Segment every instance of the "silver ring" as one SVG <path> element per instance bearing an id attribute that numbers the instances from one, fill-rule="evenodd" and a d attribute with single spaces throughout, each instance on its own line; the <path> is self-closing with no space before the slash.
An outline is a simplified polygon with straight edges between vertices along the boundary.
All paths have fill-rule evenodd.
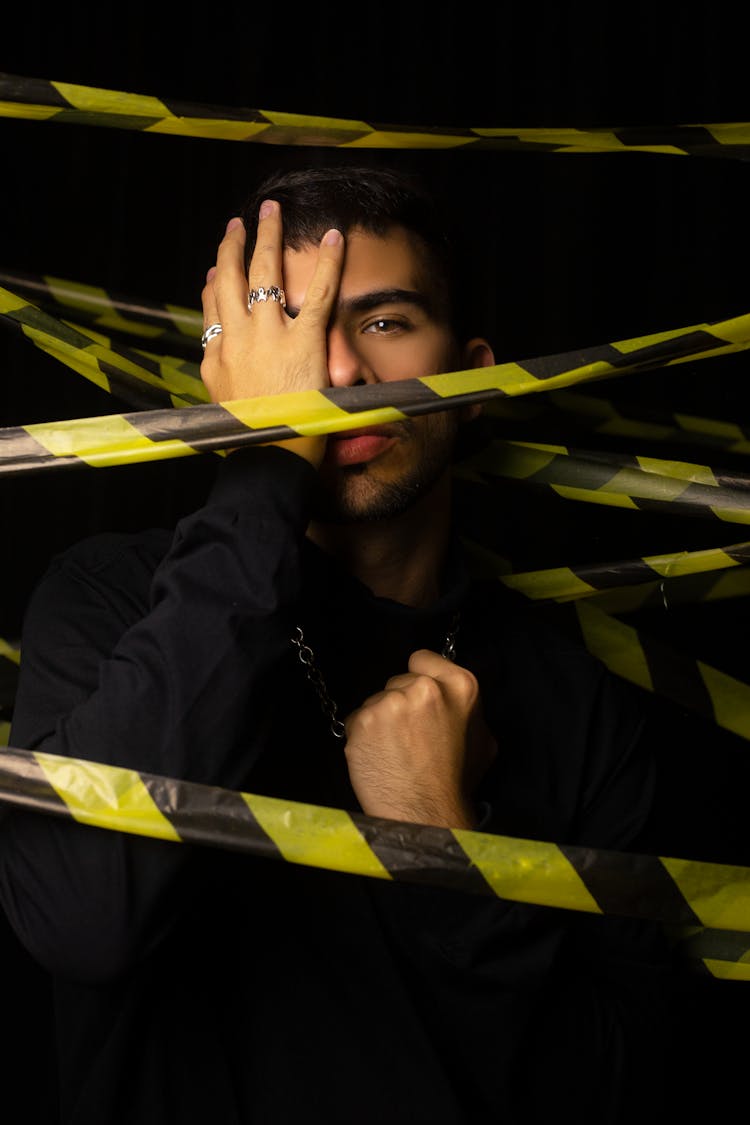
<path id="1" fill-rule="evenodd" d="M 251 311 L 254 304 L 260 302 L 265 302 L 269 300 L 280 303 L 282 307 L 286 307 L 286 297 L 283 289 L 277 286 L 272 286 L 268 287 L 258 286 L 257 289 L 251 289 L 248 291 L 247 304 L 248 311 Z"/>
<path id="2" fill-rule="evenodd" d="M 202 349 L 205 349 L 208 342 L 223 331 L 221 323 L 215 323 L 208 326 L 202 335 L 201 340 Z"/>

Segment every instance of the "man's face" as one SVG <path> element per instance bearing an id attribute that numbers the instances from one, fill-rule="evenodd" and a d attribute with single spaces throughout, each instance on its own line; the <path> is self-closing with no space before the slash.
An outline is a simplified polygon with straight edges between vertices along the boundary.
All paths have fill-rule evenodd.
<path id="1" fill-rule="evenodd" d="M 384 238 L 354 230 L 346 237 L 346 257 L 337 301 L 328 330 L 328 365 L 331 384 L 336 387 L 388 382 L 458 370 L 458 350 L 445 313 L 440 308 L 419 245 L 402 228 L 393 228 Z M 459 421 L 458 411 L 451 410 L 328 436 L 325 457 L 319 471 L 320 485 L 316 519 L 339 522 L 381 519 L 401 513 L 433 488 L 449 468 Z M 285 249 L 283 261 L 284 285 L 289 310 L 300 308 L 317 259 L 317 247 L 310 246 L 297 251 Z"/>

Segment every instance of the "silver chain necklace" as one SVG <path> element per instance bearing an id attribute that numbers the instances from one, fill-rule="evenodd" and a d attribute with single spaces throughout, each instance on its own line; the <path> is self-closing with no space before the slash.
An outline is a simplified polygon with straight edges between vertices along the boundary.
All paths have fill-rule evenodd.
<path id="1" fill-rule="evenodd" d="M 313 686 L 318 696 L 323 713 L 329 721 L 329 729 L 335 738 L 342 739 L 346 736 L 344 722 L 337 718 L 337 704 L 331 699 L 325 682 L 317 664 L 315 653 L 305 640 L 302 628 L 298 624 L 295 628 L 295 634 L 290 641 L 297 649 L 299 659 L 304 668 L 306 676 Z M 451 661 L 455 661 L 455 641 L 460 623 L 460 614 L 456 612 L 446 635 L 441 652 L 443 658 Z"/>

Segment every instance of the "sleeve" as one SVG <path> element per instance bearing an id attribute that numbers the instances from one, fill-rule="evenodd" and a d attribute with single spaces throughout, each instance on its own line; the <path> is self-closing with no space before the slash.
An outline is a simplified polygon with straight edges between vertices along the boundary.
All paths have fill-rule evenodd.
<path id="1" fill-rule="evenodd" d="M 614 1123 L 631 1119 L 634 1105 L 666 1089 L 671 1077 L 659 1063 L 661 1045 L 676 1033 L 675 982 L 666 938 L 658 924 L 607 915 L 596 915 L 423 886 L 386 886 L 375 888 L 376 904 L 397 955 L 408 965 L 416 991 L 429 1013 L 443 1050 L 465 1077 L 466 1090 L 493 1092 L 491 1074 L 512 1049 L 516 1062 L 506 1081 L 517 1093 L 519 1112 L 541 1122 L 552 1117 L 584 1123 Z M 567 842 L 620 850 L 636 846 L 650 806 L 654 769 L 644 737 L 644 700 L 584 659 L 585 678 L 575 703 L 580 720 L 553 777 L 557 794 L 568 785 L 563 803 L 573 811 L 563 833 Z M 484 806 L 481 831 L 508 835 L 499 798 Z M 533 780 L 541 795 L 548 779 L 532 766 Z"/>
<path id="2" fill-rule="evenodd" d="M 224 460 L 205 504 L 178 524 L 170 547 L 155 571 L 143 605 L 129 601 L 127 579 L 118 597 L 108 585 L 106 569 L 81 566 L 76 552 L 54 565 L 31 599 L 22 634 L 22 659 L 10 745 L 235 789 L 244 788 L 264 741 L 264 724 L 271 723 L 269 693 L 275 666 L 288 649 L 292 606 L 299 595 L 301 546 L 306 528 L 308 498 L 316 478 L 311 466 L 287 450 L 271 447 L 234 452 Z M 190 892 L 185 870 L 192 848 L 87 826 L 45 814 L 12 810 L 0 824 L 0 897 L 11 925 L 30 954 L 50 971 L 88 982 L 115 977 L 151 949 L 177 913 L 181 894 Z"/>
<path id="3" fill-rule="evenodd" d="M 626 851 L 637 850 L 653 804 L 656 780 L 656 761 L 650 736 L 651 701 L 646 691 L 627 683 L 601 666 L 592 689 L 591 716 L 585 733 L 577 815 L 573 823 L 569 843 L 597 848 Z"/>

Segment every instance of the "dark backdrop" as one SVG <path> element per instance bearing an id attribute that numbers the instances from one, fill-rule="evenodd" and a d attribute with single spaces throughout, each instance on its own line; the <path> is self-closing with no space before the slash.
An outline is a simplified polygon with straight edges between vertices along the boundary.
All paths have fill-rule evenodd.
<path id="1" fill-rule="evenodd" d="M 39 5 L 3 14 L 0 23 L 0 71 L 174 100 L 406 125 L 560 127 L 702 124 L 750 120 L 745 50 L 733 7 L 716 4 L 689 11 L 682 5 L 495 4 L 482 14 L 478 6 L 407 3 L 363 9 L 321 3 L 294 14 L 283 5 L 238 3 L 166 5 L 135 1 L 74 16 Z M 569 155 L 451 149 L 336 152 L 336 158 L 400 164 L 423 172 L 455 207 L 475 263 L 466 278 L 500 361 L 564 351 L 750 312 L 747 278 L 749 166 L 739 159 L 630 153 Z M 327 150 L 172 137 L 1 117 L 0 269 L 52 275 L 155 301 L 198 308 L 204 275 L 228 217 L 236 212 L 249 185 L 270 168 L 326 161 Z M 0 476 L 0 514 L 3 532 L 0 637 L 17 640 L 28 595 L 53 553 L 92 531 L 174 522 L 203 493 L 213 469 L 210 456 L 137 466 Z M 747 743 L 667 705 L 660 753 L 670 779 L 655 845 L 664 853 L 749 863 L 742 796 L 748 776 Z M 554 566 L 734 543 L 745 538 L 739 525 L 578 505 L 508 486 L 506 545 L 521 566 Z M 0 425 L 9 426 L 130 410 L 0 324 Z M 745 353 L 609 382 L 586 392 L 742 424 L 750 417 Z M 746 605 L 743 599 L 652 616 L 646 624 L 682 648 L 746 679 Z M 744 460 L 694 450 L 614 441 L 609 447 L 747 471 Z M 20 1036 L 39 1036 L 33 1005 L 20 1006 Z M 724 1062 L 725 1040 L 718 1036 L 717 1067 Z"/>
<path id="2" fill-rule="evenodd" d="M 136 0 L 115 12 L 104 6 L 76 19 L 40 8 L 3 17 L 0 69 L 7 73 L 153 95 L 162 99 L 330 116 L 401 125 L 559 127 L 690 124 L 750 119 L 741 44 L 730 23 L 716 16 L 697 23 L 669 15 L 669 6 L 605 5 L 594 15 L 578 5 L 496 5 L 484 14 L 447 5 L 408 4 L 368 11 L 327 4 L 292 16 L 278 6 L 154 4 Z M 456 209 L 474 262 L 465 279 L 476 295 L 478 315 L 501 361 L 582 347 L 745 313 L 747 163 L 735 159 L 629 153 L 565 155 L 452 149 L 335 151 L 336 158 L 399 163 L 423 171 Z M 3 145 L 0 268 L 57 276 L 156 301 L 199 308 L 202 282 L 227 218 L 237 210 L 249 185 L 268 169 L 329 159 L 325 148 L 192 139 L 0 117 Z M 95 470 L 62 470 L 0 478 L 6 550 L 0 636 L 17 637 L 27 595 L 51 552 L 92 530 L 172 520 L 194 501 L 212 468 L 211 457 Z M 516 513 L 506 536 L 520 566 L 556 565 L 734 542 L 742 538 L 741 527 L 626 513 L 514 491 Z M 0 324 L 0 423 L 8 426 L 131 410 Z M 630 377 L 591 391 L 712 417 L 743 421 L 745 360 L 743 356 Z M 669 451 L 628 443 L 626 451 L 669 456 Z M 673 456 L 692 459 L 682 447 Z"/>

